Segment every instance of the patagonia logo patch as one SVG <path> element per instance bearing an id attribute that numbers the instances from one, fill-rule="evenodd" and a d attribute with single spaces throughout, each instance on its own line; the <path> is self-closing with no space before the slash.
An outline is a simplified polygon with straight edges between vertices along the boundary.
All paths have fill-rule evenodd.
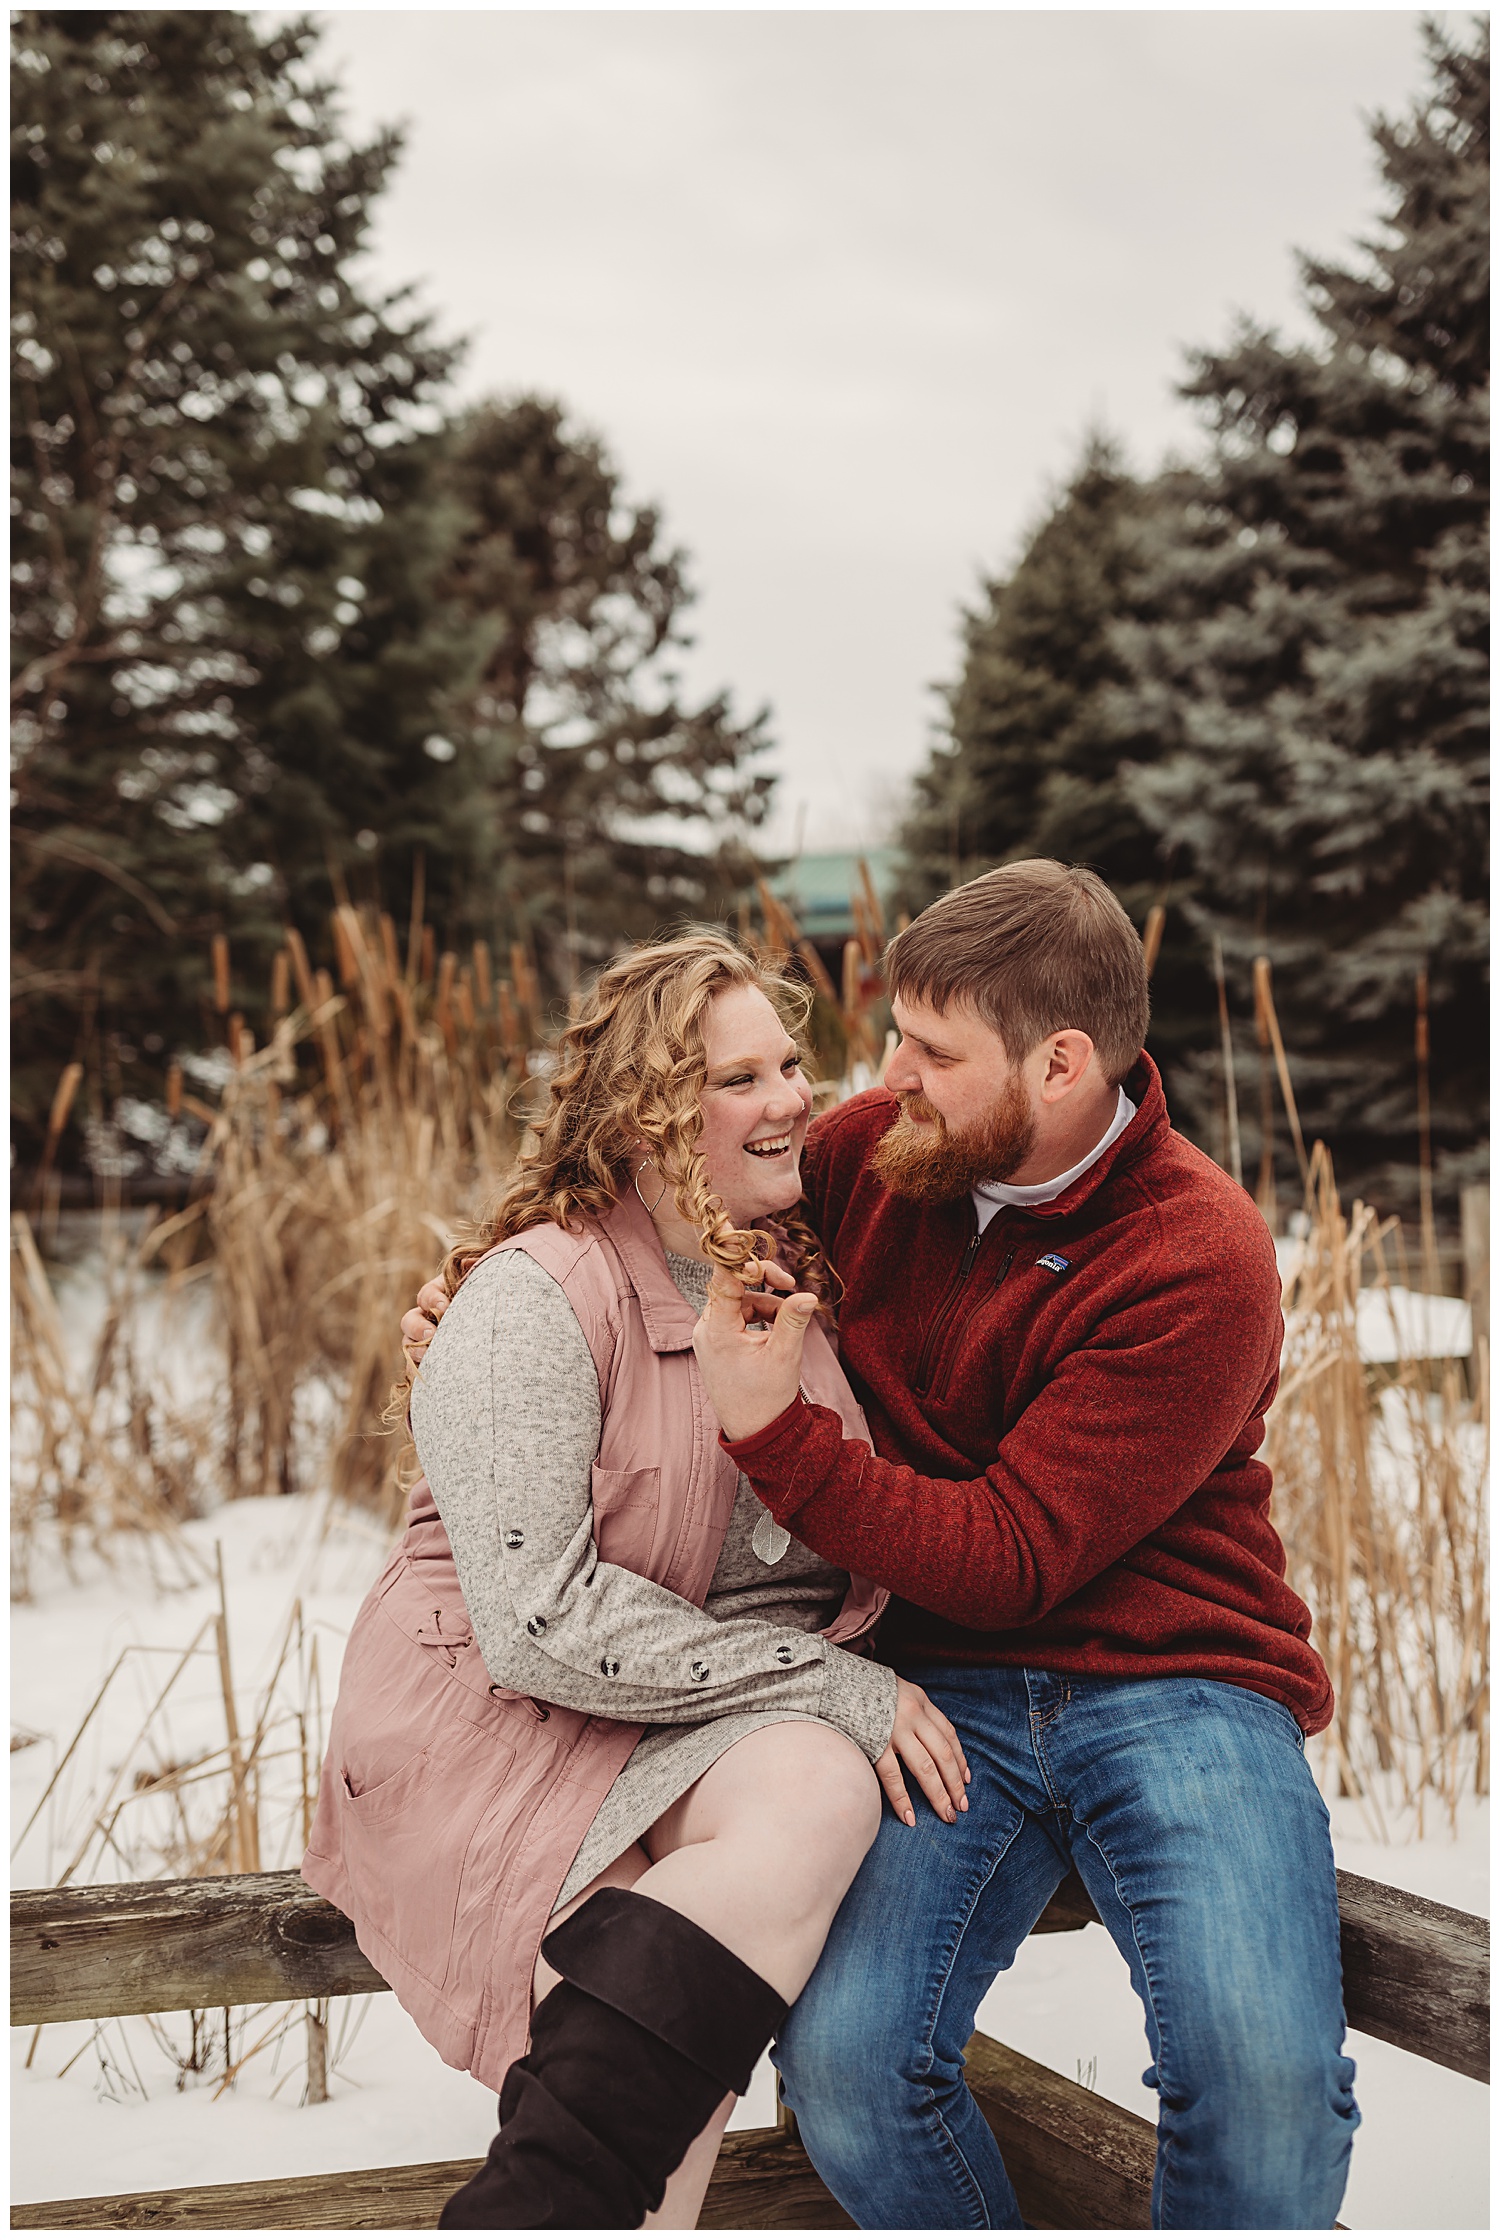
<path id="1" fill-rule="evenodd" d="M 1039 1257 L 1035 1265 L 1059 1274 L 1065 1273 L 1071 1264 L 1067 1258 L 1055 1252 L 1049 1252 Z"/>

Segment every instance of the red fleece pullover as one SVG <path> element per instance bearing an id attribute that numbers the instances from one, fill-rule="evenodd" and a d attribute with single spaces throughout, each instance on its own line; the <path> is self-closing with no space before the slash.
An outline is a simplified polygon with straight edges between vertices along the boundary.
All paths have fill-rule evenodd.
<path id="1" fill-rule="evenodd" d="M 1269 1518 L 1271 1472 L 1256 1456 L 1277 1382 L 1282 1328 L 1273 1241 L 1250 1197 L 1170 1126 L 1156 1066 L 1143 1054 L 1124 1086 L 1139 1110 L 1104 1156 L 1051 1204 L 1001 1209 L 980 1236 L 971 1200 L 929 1208 L 894 1198 L 874 1177 L 868 1155 L 899 1109 L 884 1090 L 857 1096 L 813 1125 L 803 1163 L 810 1213 L 845 1287 L 839 1327 L 842 1360 L 870 1421 L 875 1447 L 844 1438 L 837 1415 L 799 1399 L 757 1435 L 726 1444 L 773 1515 L 820 1555 L 895 1591 L 880 1637 L 885 1658 L 1021 1665 L 1106 1676 L 1190 1675 L 1238 1683 L 1285 1702 L 1309 1734 L 1329 1723 L 1333 1697 L 1304 1605 L 1286 1584 L 1284 1551 Z"/>

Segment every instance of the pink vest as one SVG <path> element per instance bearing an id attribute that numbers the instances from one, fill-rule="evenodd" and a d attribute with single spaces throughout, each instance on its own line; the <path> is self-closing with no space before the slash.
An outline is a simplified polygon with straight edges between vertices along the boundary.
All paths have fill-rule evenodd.
<path id="1" fill-rule="evenodd" d="M 492 1684 L 474 1640 L 447 1537 L 425 1478 L 412 1489 L 406 1533 L 361 1608 L 348 1641 L 303 1879 L 353 1919 L 359 1944 L 444 2059 L 495 2089 L 527 2041 L 533 1964 L 557 1895 L 588 1826 L 643 1730 L 638 1726 L 543 1704 Z M 593 1479 L 594 1536 L 601 1558 L 649 1577 L 702 1607 L 733 1508 L 737 1469 L 722 1449 L 690 1345 L 696 1315 L 673 1284 L 654 1227 L 630 1197 L 575 1232 L 544 1224 L 494 1249 L 526 1251 L 560 1284 L 583 1329 L 598 1372 L 603 1427 Z M 805 1345 L 802 1384 L 809 1398 L 838 1410 L 851 1437 L 870 1436 L 824 1329 L 814 1322 Z M 883 1590 L 856 1579 L 826 1637 L 847 1644 L 869 1631 L 887 1598 Z"/>

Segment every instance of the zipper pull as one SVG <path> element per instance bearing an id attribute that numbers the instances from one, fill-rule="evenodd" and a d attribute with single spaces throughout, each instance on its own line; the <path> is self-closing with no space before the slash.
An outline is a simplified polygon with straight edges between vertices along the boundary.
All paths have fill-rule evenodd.
<path id="1" fill-rule="evenodd" d="M 960 1282 L 965 1281 L 971 1272 L 982 1240 L 982 1232 L 977 1232 L 969 1240 L 959 1267 L 958 1278 Z"/>
<path id="2" fill-rule="evenodd" d="M 995 1278 L 993 1287 L 998 1289 L 1004 1281 L 1015 1259 L 1018 1248 L 1014 1246 L 1009 1249 Z"/>

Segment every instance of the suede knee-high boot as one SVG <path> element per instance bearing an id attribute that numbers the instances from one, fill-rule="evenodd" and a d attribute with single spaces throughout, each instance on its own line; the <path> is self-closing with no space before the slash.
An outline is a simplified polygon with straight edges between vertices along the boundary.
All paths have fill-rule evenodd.
<path id="1" fill-rule="evenodd" d="M 542 1942 L 542 1956 L 564 1978 L 534 2010 L 530 2049 L 505 2076 L 499 2103 L 501 2128 L 483 2168 L 446 2204 L 438 2223 L 447 2229 L 635 2229 L 660 2204 L 667 2181 L 728 2091 L 743 2092 L 756 2062 L 788 2010 L 775 1990 L 710 1934 L 671 1908 L 629 1890 L 599 1892 Z"/>

